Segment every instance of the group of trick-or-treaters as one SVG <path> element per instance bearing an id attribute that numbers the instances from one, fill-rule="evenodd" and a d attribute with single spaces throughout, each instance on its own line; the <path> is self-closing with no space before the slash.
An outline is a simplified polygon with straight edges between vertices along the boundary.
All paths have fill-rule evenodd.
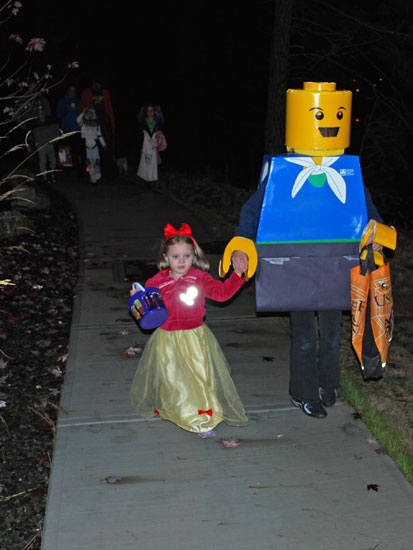
<path id="1" fill-rule="evenodd" d="M 28 79 L 28 94 L 17 101 L 15 109 L 18 121 L 23 122 L 26 132 L 26 144 L 31 153 L 38 153 L 30 158 L 31 167 L 46 180 L 54 180 L 56 167 L 74 169 L 78 176 L 83 176 L 86 170 L 92 185 L 102 181 L 102 173 L 105 178 L 112 179 L 117 171 L 127 174 L 128 170 L 126 156 L 116 160 L 114 156 L 115 120 L 110 94 L 102 85 L 101 79 L 94 79 L 90 87 L 85 89 L 79 97 L 74 85 L 69 86 L 64 97 L 59 100 L 56 112 L 57 119 L 53 115 L 49 102 L 45 95 L 37 90 L 36 80 Z M 160 152 L 165 150 L 167 145 L 164 133 L 164 117 L 159 106 L 148 104 L 138 110 L 138 141 L 139 159 L 137 176 L 148 182 L 158 181 L 158 166 L 162 162 Z"/>

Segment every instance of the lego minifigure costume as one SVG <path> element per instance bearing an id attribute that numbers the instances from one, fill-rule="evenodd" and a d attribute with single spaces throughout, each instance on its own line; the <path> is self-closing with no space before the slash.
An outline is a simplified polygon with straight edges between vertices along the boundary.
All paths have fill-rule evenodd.
<path id="1" fill-rule="evenodd" d="M 291 319 L 290 394 L 294 401 L 306 403 L 320 403 L 323 391 L 334 392 L 339 385 L 340 365 L 341 310 L 350 309 L 350 269 L 359 262 L 358 250 L 361 234 L 369 219 L 381 220 L 368 191 L 364 188 L 358 156 L 344 155 L 344 150 L 349 146 L 351 111 L 351 92 L 346 90 L 337 91 L 334 83 L 305 82 L 303 89 L 287 91 L 286 128 L 286 154 L 264 157 L 259 185 L 255 194 L 244 204 L 235 235 L 255 240 L 258 256 L 256 283 L 257 311 L 289 311 Z M 317 351 L 317 332 L 320 333 L 319 359 Z M 315 315 L 318 311 L 318 325 Z"/>

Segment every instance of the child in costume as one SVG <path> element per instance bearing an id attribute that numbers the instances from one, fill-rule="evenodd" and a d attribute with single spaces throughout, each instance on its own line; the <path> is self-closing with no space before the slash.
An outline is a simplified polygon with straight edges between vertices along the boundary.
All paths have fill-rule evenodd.
<path id="1" fill-rule="evenodd" d="M 147 343 L 132 384 L 131 393 L 131 403 L 136 412 L 143 417 L 151 417 L 157 414 L 184 429 L 198 434 L 202 437 L 214 437 L 214 428 L 222 421 L 233 426 L 247 426 L 247 419 L 244 408 L 230 375 L 230 367 L 215 337 L 203 321 L 205 314 L 205 297 L 218 301 L 225 301 L 234 296 L 243 284 L 242 274 L 247 268 L 247 263 L 236 270 L 223 282 L 215 280 L 208 272 L 209 264 L 200 248 L 191 234 L 191 228 L 186 223 L 177 230 L 169 224 L 164 229 L 165 237 L 158 256 L 159 273 L 147 281 L 145 286 L 158 287 L 169 313 L 168 318 L 152 335 Z"/>
<path id="2" fill-rule="evenodd" d="M 103 137 L 100 126 L 97 119 L 95 109 L 92 107 L 87 107 L 77 118 L 77 122 L 81 130 L 81 137 L 85 140 L 87 164 L 89 170 L 90 180 L 93 185 L 101 179 L 101 162 L 99 148 L 99 143 L 104 148 L 106 148 L 106 143 Z"/>
<path id="3" fill-rule="evenodd" d="M 140 133 L 139 139 L 140 143 L 140 157 L 137 176 L 148 182 L 158 181 L 158 167 L 162 162 L 161 157 L 159 152 L 165 150 L 167 146 L 166 140 L 163 131 L 165 120 L 160 107 L 152 104 L 147 104 L 140 109 L 138 113 L 138 121 Z"/>

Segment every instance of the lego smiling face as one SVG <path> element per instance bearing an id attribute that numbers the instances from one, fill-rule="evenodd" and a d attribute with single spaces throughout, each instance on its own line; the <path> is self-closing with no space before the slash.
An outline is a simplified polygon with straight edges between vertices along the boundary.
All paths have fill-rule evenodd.
<path id="1" fill-rule="evenodd" d="M 352 93 L 347 90 L 337 91 L 335 83 L 305 82 L 302 90 L 287 89 L 286 130 L 286 145 L 288 151 L 303 154 L 318 156 L 330 156 L 344 153 L 344 149 L 348 147 L 350 142 L 350 130 Z"/>

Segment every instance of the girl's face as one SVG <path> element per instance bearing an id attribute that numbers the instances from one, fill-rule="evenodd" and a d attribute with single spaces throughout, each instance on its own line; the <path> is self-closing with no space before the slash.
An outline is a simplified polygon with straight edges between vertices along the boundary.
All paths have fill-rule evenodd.
<path id="1" fill-rule="evenodd" d="M 182 242 L 169 246 L 164 256 L 169 263 L 170 271 L 170 276 L 177 280 L 188 272 L 192 265 L 194 257 L 194 250 L 192 245 Z"/>

